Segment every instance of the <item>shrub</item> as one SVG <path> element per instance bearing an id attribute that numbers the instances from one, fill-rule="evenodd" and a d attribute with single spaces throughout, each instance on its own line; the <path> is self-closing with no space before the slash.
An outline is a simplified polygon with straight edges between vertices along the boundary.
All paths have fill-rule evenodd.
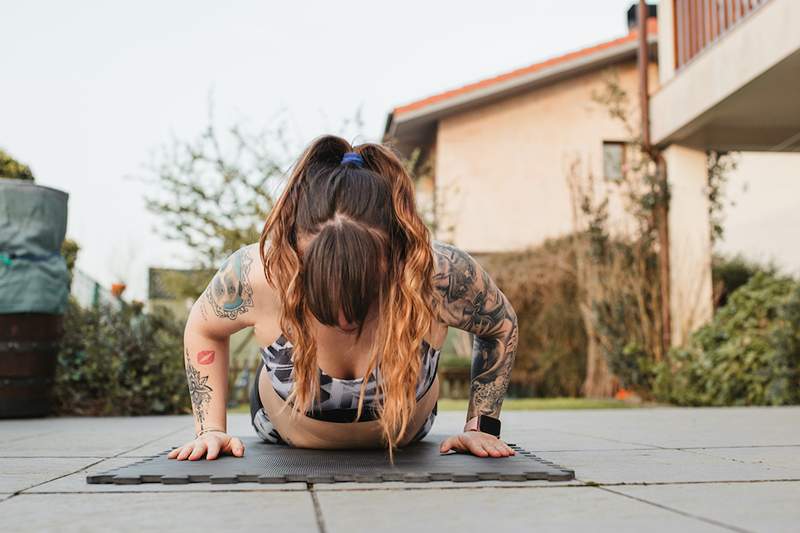
<path id="1" fill-rule="evenodd" d="M 587 339 L 580 312 L 574 250 L 571 236 L 547 241 L 541 245 L 521 252 L 500 253 L 480 258 L 481 263 L 513 305 L 518 317 L 519 329 L 518 347 L 509 391 L 529 391 L 537 396 L 579 396 L 586 373 L 586 351 Z"/>
<path id="2" fill-rule="evenodd" d="M 162 308 L 153 313 L 143 313 L 141 304 L 124 305 L 118 310 L 102 305 L 92 309 L 81 308 L 71 297 L 64 319 L 65 333 L 59 353 L 53 404 L 57 413 L 75 415 L 137 415 L 183 413 L 191 412 L 183 360 L 183 325 L 167 310 Z"/>
<path id="3" fill-rule="evenodd" d="M 26 165 L 17 161 L 6 152 L 0 148 L 0 178 L 19 179 L 19 180 L 34 181 L 34 177 L 30 168 Z"/>
<path id="4" fill-rule="evenodd" d="M 762 265 L 747 259 L 740 255 L 729 257 L 715 254 L 712 260 L 712 274 L 714 289 L 714 297 L 715 307 L 721 307 L 725 305 L 730 294 L 750 280 L 756 273 L 761 272 L 770 275 L 777 274 L 777 269 L 773 264 Z"/>
<path id="5" fill-rule="evenodd" d="M 655 393 L 659 399 L 682 405 L 776 405 L 800 403 L 800 282 L 789 278 L 757 271 L 746 284 L 730 294 L 727 305 L 719 309 L 713 320 L 694 334 L 686 348 L 672 350 L 668 361 L 660 365 L 655 386 Z"/>

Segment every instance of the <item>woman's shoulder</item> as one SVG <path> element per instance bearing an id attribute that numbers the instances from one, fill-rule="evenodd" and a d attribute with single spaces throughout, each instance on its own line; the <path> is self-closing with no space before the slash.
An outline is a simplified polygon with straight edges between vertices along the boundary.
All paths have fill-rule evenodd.
<path id="1" fill-rule="evenodd" d="M 432 239 L 431 243 L 434 259 L 434 281 L 451 275 L 468 276 L 476 274 L 477 261 L 467 252 L 455 245 L 440 240 Z"/>
<path id="2" fill-rule="evenodd" d="M 259 242 L 255 242 L 242 247 L 236 253 L 242 255 L 242 264 L 247 264 L 247 269 L 241 273 L 246 277 L 247 281 L 252 288 L 254 302 L 259 311 L 269 313 L 280 309 L 280 300 L 278 290 L 267 280 L 266 276 Z M 265 241 L 265 252 L 269 245 L 269 241 Z"/>

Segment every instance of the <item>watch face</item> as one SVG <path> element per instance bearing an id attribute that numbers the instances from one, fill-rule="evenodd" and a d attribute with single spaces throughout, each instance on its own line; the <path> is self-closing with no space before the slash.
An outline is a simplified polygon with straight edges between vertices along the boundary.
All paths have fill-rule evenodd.
<path id="1" fill-rule="evenodd" d="M 479 430 L 482 432 L 488 433 L 499 437 L 501 424 L 500 420 L 486 415 L 480 415 L 479 420 Z"/>

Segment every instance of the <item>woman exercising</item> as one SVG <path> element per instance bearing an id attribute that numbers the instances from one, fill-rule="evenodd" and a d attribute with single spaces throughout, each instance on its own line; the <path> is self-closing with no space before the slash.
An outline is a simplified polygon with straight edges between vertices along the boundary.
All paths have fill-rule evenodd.
<path id="1" fill-rule="evenodd" d="M 513 365 L 517 341 L 517 320 L 513 307 L 473 257 L 453 246 L 433 240 L 415 209 L 413 181 L 396 155 L 384 145 L 368 143 L 354 147 L 336 135 L 316 138 L 293 166 L 286 188 L 271 211 L 258 242 L 242 248 L 227 258 L 192 308 L 184 331 L 185 363 L 195 421 L 196 438 L 168 454 L 179 460 L 215 459 L 222 453 L 243 456 L 244 443 L 226 432 L 226 407 L 229 336 L 240 329 L 253 326 L 261 357 L 251 398 L 252 425 L 265 442 L 307 448 L 387 448 L 392 462 L 394 450 L 422 439 L 430 430 L 437 412 L 439 385 L 437 372 L 440 350 L 450 326 L 474 333 L 470 397 L 464 431 L 441 442 L 440 451 L 454 450 L 484 457 L 501 457 L 515 454 L 499 437 L 499 416 Z"/>

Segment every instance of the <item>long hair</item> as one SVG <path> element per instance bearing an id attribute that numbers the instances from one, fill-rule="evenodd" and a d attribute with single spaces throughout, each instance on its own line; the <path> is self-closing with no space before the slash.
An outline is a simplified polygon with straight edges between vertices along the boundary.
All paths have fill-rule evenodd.
<path id="1" fill-rule="evenodd" d="M 377 367 L 377 394 L 381 400 L 375 408 L 392 465 L 394 450 L 408 428 L 416 402 L 416 388 L 421 368 L 420 346 L 431 325 L 433 313 L 431 307 L 433 261 L 429 231 L 416 212 L 413 182 L 397 155 L 386 146 L 370 143 L 353 146 L 339 136 L 327 135 L 317 138 L 306 148 L 291 170 L 286 187 L 267 218 L 259 242 L 260 255 L 267 280 L 278 289 L 281 300 L 281 328 L 293 345 L 293 388 L 286 403 L 292 405 L 291 417 L 306 413 L 318 400 L 317 345 L 308 328 L 313 316 L 324 325 L 338 326 L 340 310 L 349 323 L 357 323 L 359 337 L 367 315 L 373 305 L 377 311 L 377 325 L 373 339 L 370 362 L 361 387 L 356 420 L 361 418 L 367 379 Z M 363 168 L 353 163 L 341 164 L 343 153 L 352 151 L 359 154 L 364 162 Z M 297 244 L 304 238 L 308 243 L 301 252 Z"/>

